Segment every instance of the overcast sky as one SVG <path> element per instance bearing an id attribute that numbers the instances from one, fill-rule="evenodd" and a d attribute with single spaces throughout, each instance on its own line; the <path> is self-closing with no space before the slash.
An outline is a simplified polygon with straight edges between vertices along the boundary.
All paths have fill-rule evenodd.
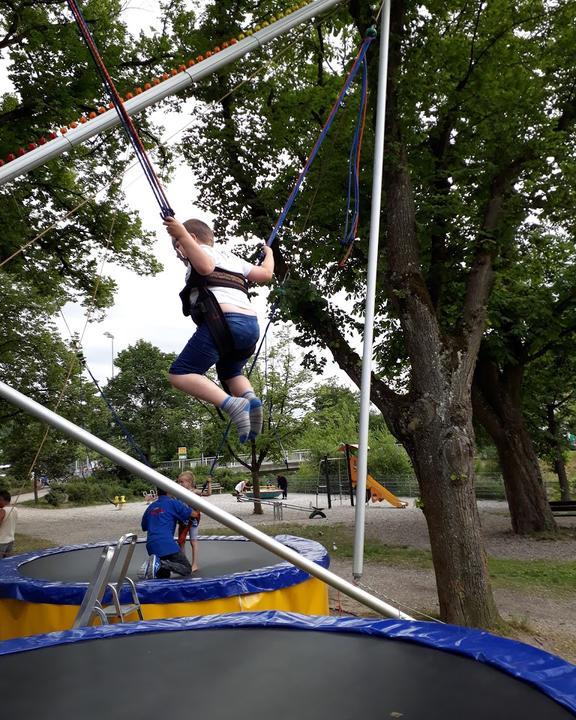
<path id="1" fill-rule="evenodd" d="M 165 352 L 180 352 L 195 328 L 190 320 L 182 315 L 178 294 L 184 284 L 184 266 L 176 259 L 168 236 L 161 221 L 157 204 L 140 168 L 137 164 L 125 177 L 124 184 L 127 202 L 141 216 L 144 228 L 156 234 L 155 255 L 163 263 L 164 271 L 155 277 L 141 277 L 125 269 L 117 268 L 109 261 L 102 273 L 113 276 L 118 284 L 114 305 L 107 313 L 103 321 L 89 324 L 83 336 L 83 349 L 89 368 L 99 381 L 104 382 L 112 376 L 112 356 L 141 339 L 149 341 Z M 181 221 L 195 215 L 211 224 L 213 218 L 200 211 L 193 203 L 196 194 L 194 174 L 190 168 L 182 164 L 175 173 L 171 182 L 165 188 L 170 203 Z M 136 33 L 155 24 L 158 5 L 154 0 L 131 0 L 126 4 L 125 17 L 132 32 Z M 69 338 L 69 331 L 81 334 L 85 326 L 86 318 L 84 308 L 69 303 L 63 310 L 65 321 L 58 319 L 58 324 L 64 337 Z M 168 110 L 156 116 L 157 122 L 166 128 L 164 143 L 174 142 L 190 117 L 186 112 L 167 114 Z M 254 302 L 263 329 L 267 316 L 266 289 L 262 289 Z M 6 78 L 6 62 L 0 57 L 0 91 L 12 90 Z M 349 384 L 346 376 L 330 361 L 324 375 L 329 376 L 337 375 L 343 383 Z M 269 340 L 273 341 L 274 329 L 273 325 L 269 331 Z M 111 333 L 113 340 L 103 334 Z M 246 257 L 252 254 L 245 248 Z"/>
<path id="2" fill-rule="evenodd" d="M 184 285 L 185 268 L 175 255 L 168 235 L 165 230 L 152 192 L 139 167 L 131 170 L 126 179 L 126 195 L 129 205 L 140 214 L 144 227 L 156 234 L 154 253 L 164 266 L 164 271 L 153 277 L 141 277 L 128 270 L 115 267 L 110 263 L 106 265 L 103 272 L 112 275 L 118 283 L 114 306 L 107 313 L 103 322 L 90 324 L 84 334 L 83 349 L 89 367 L 98 380 L 105 382 L 112 374 L 112 344 L 115 354 L 142 339 L 149 341 L 165 352 L 180 352 L 195 328 L 192 321 L 182 315 L 178 294 Z M 192 216 L 199 217 L 210 224 L 213 219 L 189 201 L 195 178 L 188 166 L 180 165 L 172 182 L 166 186 L 166 194 L 178 218 L 182 221 Z M 85 313 L 82 307 L 69 304 L 63 309 L 66 321 L 72 332 L 82 333 L 85 323 Z M 259 298 L 253 302 L 263 327 L 266 320 L 268 288 L 259 291 Z M 63 323 L 59 323 L 65 337 L 68 333 Z M 113 340 L 105 336 L 105 332 L 114 336 Z M 255 240 L 254 249 L 259 245 Z"/>

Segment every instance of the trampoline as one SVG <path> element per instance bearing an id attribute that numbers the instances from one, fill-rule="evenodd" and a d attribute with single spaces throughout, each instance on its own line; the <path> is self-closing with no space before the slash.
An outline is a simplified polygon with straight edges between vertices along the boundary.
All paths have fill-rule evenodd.
<path id="1" fill-rule="evenodd" d="M 263 612 L 105 626 L 8 641 L 0 644 L 0 666 L 3 679 L 2 708 L 6 717 L 84 718 L 123 717 L 151 720 L 185 711 L 207 719 L 232 717 L 253 720 L 292 720 L 297 717 L 336 720 L 401 718 L 415 720 L 568 720 L 576 711 L 576 667 L 538 649 L 480 631 L 432 623 L 346 618 L 318 618 L 288 613 Z"/>
<path id="2" fill-rule="evenodd" d="M 328 589 L 325 584 L 256 544 L 241 537 L 208 536 L 199 538 L 200 572 L 187 579 L 153 580 L 138 580 L 137 572 L 147 557 L 144 540 L 137 543 L 127 575 L 135 580 L 145 620 L 246 611 L 280 610 L 310 614 L 328 614 Z M 108 543 L 60 547 L 8 558 L 0 563 L 0 640 L 69 629 L 73 623 L 89 583 L 93 576 L 102 550 Z M 328 553 L 320 543 L 288 535 L 279 535 L 277 540 L 324 567 L 329 565 Z M 120 598 L 124 602 L 130 602 L 127 588 Z"/>

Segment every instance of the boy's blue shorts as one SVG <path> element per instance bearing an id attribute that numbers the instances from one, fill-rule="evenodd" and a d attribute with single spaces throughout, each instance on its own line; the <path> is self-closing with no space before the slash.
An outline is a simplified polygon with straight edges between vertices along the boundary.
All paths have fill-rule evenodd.
<path id="1" fill-rule="evenodd" d="M 206 323 L 199 326 L 182 351 L 170 367 L 169 372 L 174 375 L 197 374 L 204 374 L 215 364 L 219 379 L 224 381 L 242 374 L 243 369 L 249 358 L 239 361 L 220 361 L 220 355 Z M 240 313 L 224 313 L 234 340 L 235 346 L 238 350 L 247 349 L 257 343 L 260 333 L 257 317 Z"/>

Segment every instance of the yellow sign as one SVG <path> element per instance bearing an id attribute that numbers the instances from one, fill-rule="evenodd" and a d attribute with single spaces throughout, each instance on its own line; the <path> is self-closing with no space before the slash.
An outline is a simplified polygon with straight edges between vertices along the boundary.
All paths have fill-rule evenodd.
<path id="1" fill-rule="evenodd" d="M 178 450 L 178 455 L 179 459 L 186 459 L 187 455 L 187 448 L 185 447 L 179 447 Z"/>

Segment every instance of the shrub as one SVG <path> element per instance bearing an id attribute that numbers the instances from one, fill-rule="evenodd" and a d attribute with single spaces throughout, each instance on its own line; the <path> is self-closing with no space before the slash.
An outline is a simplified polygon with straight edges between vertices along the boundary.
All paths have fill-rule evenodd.
<path id="1" fill-rule="evenodd" d="M 59 507 L 67 502 L 69 498 L 67 491 L 67 487 L 62 484 L 52 483 L 50 490 L 46 496 L 45 499 L 47 503 L 55 507 Z"/>

